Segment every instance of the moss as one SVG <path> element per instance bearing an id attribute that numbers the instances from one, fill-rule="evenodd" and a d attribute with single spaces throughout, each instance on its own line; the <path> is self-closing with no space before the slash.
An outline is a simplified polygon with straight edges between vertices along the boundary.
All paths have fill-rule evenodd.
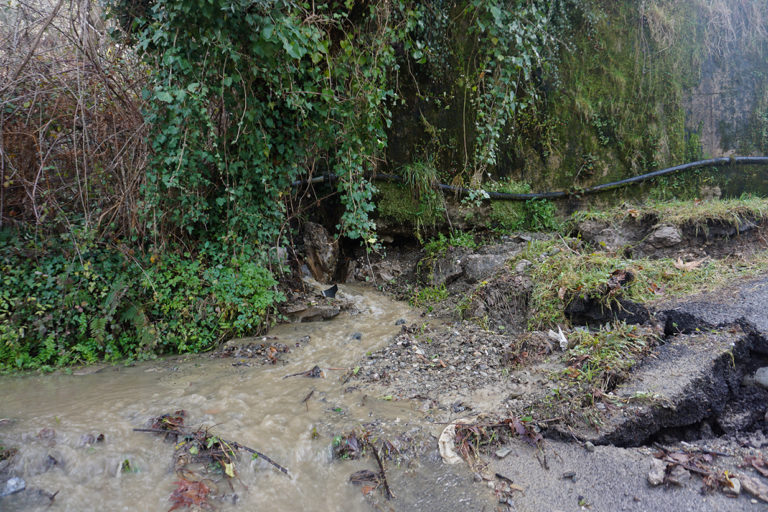
<path id="1" fill-rule="evenodd" d="M 410 188 L 400 184 L 383 182 L 377 185 L 379 191 L 377 203 L 377 210 L 379 217 L 415 227 L 420 229 L 426 226 L 434 226 L 440 221 L 445 211 L 441 198 L 436 195 L 423 194 L 419 199 Z"/>

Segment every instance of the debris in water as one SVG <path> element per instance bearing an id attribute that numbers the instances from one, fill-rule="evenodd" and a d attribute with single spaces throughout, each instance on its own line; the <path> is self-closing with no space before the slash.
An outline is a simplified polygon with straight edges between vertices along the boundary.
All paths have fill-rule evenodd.
<path id="1" fill-rule="evenodd" d="M 163 415 L 152 420 L 152 428 L 135 428 L 133 431 L 163 434 L 167 436 L 171 434 L 175 436 L 177 440 L 175 462 L 177 472 L 185 470 L 188 464 L 205 462 L 209 468 L 222 471 L 227 477 L 232 478 L 236 476 L 234 465 L 237 450 L 251 453 L 254 458 L 260 458 L 273 466 L 283 473 L 290 476 L 288 470 L 263 453 L 234 441 L 229 441 L 214 435 L 206 428 L 201 428 L 191 432 L 183 426 L 183 419 L 186 415 L 186 411 L 178 411 L 172 415 Z M 161 428 L 153 428 L 157 425 Z"/>
<path id="2" fill-rule="evenodd" d="M 169 498 L 173 504 L 169 511 L 170 512 L 179 508 L 195 506 L 208 509 L 210 505 L 207 500 L 208 496 L 211 492 L 209 487 L 201 481 L 190 481 L 183 478 L 173 483 L 178 486 L 173 492 Z"/>
<path id="3" fill-rule="evenodd" d="M 302 401 L 306 406 L 307 412 L 308 410 L 308 402 L 310 398 L 311 398 L 315 391 L 315 389 L 312 389 L 305 397 Z"/>
<path id="4" fill-rule="evenodd" d="M 349 482 L 357 485 L 361 485 L 363 494 L 367 495 L 376 490 L 381 484 L 381 480 L 378 474 L 370 470 L 362 470 L 354 473 L 349 477 Z"/>
<path id="5" fill-rule="evenodd" d="M 299 372 L 283 376 L 283 379 L 291 377 L 300 376 L 313 378 L 317 378 L 324 377 L 324 373 L 319 366 L 315 365 L 312 369 L 302 372 Z"/>

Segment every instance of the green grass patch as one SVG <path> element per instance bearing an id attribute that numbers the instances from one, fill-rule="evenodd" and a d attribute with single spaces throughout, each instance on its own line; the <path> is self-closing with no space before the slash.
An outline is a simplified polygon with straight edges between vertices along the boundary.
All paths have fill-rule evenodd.
<path id="1" fill-rule="evenodd" d="M 618 323 L 604 326 L 598 330 L 577 329 L 567 334 L 573 345 L 566 354 L 567 367 L 560 375 L 561 380 L 581 398 L 583 406 L 591 405 L 604 394 L 611 391 L 621 382 L 625 380 L 627 372 L 640 360 L 645 356 L 653 345 L 651 335 L 640 327 Z"/>
<path id="2" fill-rule="evenodd" d="M 592 252 L 583 249 L 581 241 L 570 237 L 546 241 L 532 241 L 526 249 L 509 263 L 513 268 L 518 261 L 525 259 L 534 263 L 528 270 L 533 282 L 528 328 L 533 329 L 545 329 L 560 324 L 567 324 L 563 312 L 569 297 L 588 294 L 606 282 L 613 271 L 623 269 L 629 270 L 635 275 L 635 280 L 622 289 L 623 297 L 636 302 L 647 302 L 665 297 L 674 297 L 714 288 L 737 276 L 756 275 L 768 269 L 768 252 L 755 253 L 748 261 L 739 259 L 707 260 L 688 271 L 676 268 L 674 260 L 668 258 L 658 259 L 627 259 L 604 251 Z"/>
<path id="3" fill-rule="evenodd" d="M 583 220 L 596 220 L 610 222 L 620 222 L 630 217 L 636 217 L 640 218 L 651 215 L 667 223 L 679 226 L 688 223 L 697 223 L 708 220 L 718 220 L 733 224 L 740 224 L 745 218 L 762 219 L 768 216 L 768 199 L 753 197 L 742 197 L 744 198 L 707 201 L 650 201 L 642 205 L 628 207 L 624 206 L 600 210 L 588 210 L 576 212 L 571 218 L 571 222 Z"/>
<path id="4" fill-rule="evenodd" d="M 413 307 L 426 308 L 428 312 L 432 312 L 435 305 L 447 299 L 449 295 L 444 284 L 439 286 L 429 286 L 416 289 L 409 300 L 409 304 Z"/>

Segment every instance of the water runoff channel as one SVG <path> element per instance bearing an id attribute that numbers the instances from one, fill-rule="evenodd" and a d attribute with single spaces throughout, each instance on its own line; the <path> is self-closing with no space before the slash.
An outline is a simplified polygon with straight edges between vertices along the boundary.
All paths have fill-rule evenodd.
<path id="1" fill-rule="evenodd" d="M 328 511 L 372 510 L 358 487 L 349 484 L 350 473 L 376 465 L 370 458 L 353 461 L 332 461 L 332 437 L 374 421 L 395 426 L 420 418 L 412 403 L 364 396 L 342 384 L 341 372 L 329 369 L 351 367 L 367 354 L 387 344 L 400 329 L 396 320 L 403 318 L 415 323 L 416 315 L 403 303 L 394 302 L 370 287 L 341 285 L 341 292 L 356 305 L 354 311 L 344 312 L 331 321 L 283 324 L 268 333 L 291 347 L 307 336 L 311 339 L 285 356 L 286 364 L 245 366 L 230 358 L 218 358 L 207 355 L 176 357 L 128 366 L 115 365 L 44 375 L 4 376 L 0 380 L 0 442 L 19 450 L 2 473 L 23 479 L 27 490 L 0 499 L 0 510 L 111 510 L 168 510 L 173 504 L 168 500 L 179 477 L 174 470 L 174 444 L 157 435 L 133 431 L 147 425 L 148 419 L 182 409 L 187 411 L 186 425 L 209 427 L 222 437 L 259 450 L 290 470 L 288 477 L 262 460 L 240 455 L 234 487 L 217 490 L 225 499 L 213 502 L 217 510 Z M 325 378 L 284 377 L 316 366 L 327 369 Z M 402 493 L 420 493 L 418 487 L 398 490 Z M 301 402 L 313 389 L 311 400 Z M 103 442 L 92 440 L 103 434 Z"/>

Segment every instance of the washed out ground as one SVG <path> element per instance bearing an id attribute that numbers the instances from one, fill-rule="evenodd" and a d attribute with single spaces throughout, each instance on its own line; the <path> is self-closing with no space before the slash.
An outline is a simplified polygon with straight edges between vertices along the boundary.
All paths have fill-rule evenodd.
<path id="1" fill-rule="evenodd" d="M 764 203 L 706 202 L 618 208 L 612 211 L 574 216 L 564 234 L 515 234 L 476 244 L 446 241 L 440 248 L 415 253 L 407 246 L 392 246 L 385 258 L 357 262 L 354 276 L 380 284 L 385 290 L 422 308 L 421 321 L 404 326 L 390 344 L 362 359 L 356 379 L 369 392 L 421 403 L 425 423 L 444 425 L 453 435 L 456 421 L 464 418 L 475 427 L 471 454 L 463 464 L 479 485 L 491 487 L 498 510 L 764 510 L 768 502 L 766 468 L 750 461 L 768 459 L 768 383 L 758 384 L 753 376 L 768 365 L 768 281 L 765 277 L 766 255 Z M 499 433 L 498 424 L 511 419 L 520 423 L 507 424 Z"/>
<path id="2" fill-rule="evenodd" d="M 277 458 L 298 470 L 296 480 L 268 479 L 272 492 L 240 492 L 247 502 L 291 510 L 324 496 L 323 478 L 328 490 L 350 488 L 337 498 L 323 498 L 322 510 L 764 510 L 768 506 L 768 389 L 760 384 L 759 368 L 768 366 L 768 282 L 764 202 L 624 208 L 599 214 L 581 214 L 558 234 L 516 233 L 494 237 L 457 233 L 424 247 L 394 239 L 382 256 L 361 255 L 336 272 L 345 283 L 364 282 L 412 305 L 410 310 L 402 303 L 387 314 L 356 289 L 342 283 L 335 299 L 319 294 L 331 284 L 312 283 L 308 292 L 296 292 L 282 313 L 294 322 L 262 339 L 231 340 L 212 358 L 227 374 L 215 373 L 214 382 L 225 378 L 227 394 L 194 386 L 195 368 L 171 363 L 156 368 L 189 385 L 194 393 L 174 391 L 168 411 L 158 411 L 163 393 L 153 395 L 144 406 L 128 406 L 133 427 L 152 412 L 168 412 L 177 405 L 201 409 L 196 419 L 207 424 L 219 423 L 249 445 L 278 439 L 282 424 L 297 441 L 292 452 L 289 446 L 274 442 Z M 32 434 L 11 435 L 14 421 L 0 421 L 0 434 L 18 442 L 23 465 L 15 454 L 0 463 L 0 476 L 9 476 L 34 458 L 25 449 L 50 442 Z M 369 468 L 367 483 L 357 487 L 346 483 L 352 469 Z M 251 400 L 246 390 L 278 386 L 280 393 Z M 285 486 L 301 485 L 305 501 L 284 500 Z M 46 495 L 27 505 L 32 510 L 50 505 Z M 342 461 L 331 462 L 321 445 L 325 442 Z M 285 406 L 308 393 L 304 409 Z M 320 346 L 321 332 L 327 331 L 335 346 Z M 255 421 L 266 434 L 255 435 L 248 426 Z M 127 433 L 126 417 L 117 422 L 121 436 Z M 260 489 L 243 471 L 241 483 Z M 387 499 L 381 468 L 394 497 Z M 374 449 L 383 457 L 380 467 L 371 455 Z M 319 260 L 307 267 L 333 267 Z M 163 492 L 152 502 L 162 507 Z M 229 404 L 211 409 L 209 401 Z M 326 239 L 318 229 L 311 238 Z"/>

